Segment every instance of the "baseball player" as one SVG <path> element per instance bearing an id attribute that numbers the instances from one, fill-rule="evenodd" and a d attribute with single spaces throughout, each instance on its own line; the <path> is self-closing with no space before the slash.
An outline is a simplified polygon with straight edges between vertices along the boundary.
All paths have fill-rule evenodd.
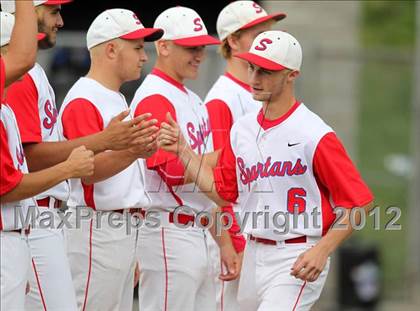
<path id="1" fill-rule="evenodd" d="M 71 153 L 66 161 L 48 169 L 29 174 L 14 113 L 3 101 L 3 89 L 6 83 L 10 84 L 15 79 L 25 73 L 26 67 L 30 67 L 35 63 L 36 49 L 36 17 L 32 2 L 26 2 L 20 1 L 16 6 L 16 26 L 12 33 L 15 19 L 13 15 L 4 12 L 0 12 L 1 28 L 0 90 L 1 106 L 0 112 L 1 168 L 0 198 L 1 203 L 0 210 L 1 269 L 0 276 L 1 281 L 0 298 L 2 310 L 23 310 L 25 301 L 25 290 L 30 259 L 27 238 L 30 229 L 20 215 L 27 216 L 29 208 L 36 208 L 36 201 L 30 198 L 68 178 L 86 176 L 93 173 L 93 153 L 81 147 Z M 10 61 L 15 61 L 24 55 L 28 59 L 22 59 L 22 64 L 14 65 Z M 9 53 L 16 53 L 17 57 L 8 57 Z M 17 46 L 23 49 L 16 51 Z M 11 69 L 6 69 L 9 64 Z M 37 37 L 42 38 L 42 34 Z"/>
<path id="2" fill-rule="evenodd" d="M 162 123 L 158 139 L 159 146 L 167 151 L 176 152 L 184 164 L 188 163 L 185 174 L 189 179 L 201 172 L 195 179 L 200 188 L 218 204 L 222 206 L 229 202 L 238 202 L 243 214 L 250 213 L 255 221 L 246 222 L 245 231 L 248 235 L 238 293 L 241 310 L 309 310 L 320 296 L 328 271 L 330 254 L 351 234 L 350 213 L 352 208 L 361 207 L 367 210 L 372 206 L 373 197 L 332 129 L 302 103 L 296 100 L 294 94 L 294 83 L 299 74 L 302 60 L 302 51 L 299 42 L 290 34 L 280 31 L 266 31 L 257 36 L 249 52 L 237 56 L 249 62 L 249 79 L 254 99 L 264 102 L 261 110 L 242 117 L 232 126 L 229 144 L 223 149 L 216 170 L 202 163 L 187 144 L 174 120 L 168 115 L 168 123 Z M 341 224 L 345 227 L 339 229 L 332 227 L 335 217 L 333 208 L 338 206 L 347 210 Z"/>
<path id="3" fill-rule="evenodd" d="M 269 14 L 254 1 L 234 1 L 227 5 L 220 13 L 217 20 L 217 29 L 219 38 L 222 42 L 220 46 L 219 51 L 227 63 L 225 71 L 209 91 L 205 100 L 213 136 L 214 150 L 221 150 L 227 142 L 232 125 L 238 118 L 248 113 L 261 109 L 261 103 L 252 98 L 251 88 L 248 82 L 248 63 L 232 55 L 249 51 L 252 43 L 256 36 L 265 31 L 270 30 L 275 21 L 279 21 L 287 16 L 283 13 Z M 237 289 L 239 280 L 224 282 L 218 278 L 223 268 L 220 263 L 219 254 L 219 249 L 210 237 L 209 242 L 210 253 L 212 257 L 217 303 L 217 310 L 240 310 L 237 301 Z M 236 251 L 242 255 L 245 247 L 245 238 L 238 233 L 239 228 L 235 220 L 229 231 Z M 232 206 L 226 206 L 221 210 L 231 214 L 234 221 Z"/>
<path id="4" fill-rule="evenodd" d="M 176 157 L 160 149 L 156 154 L 146 160 L 145 181 L 151 200 L 150 210 L 159 211 L 162 226 L 158 228 L 140 227 L 139 264 L 141 272 L 139 284 L 140 310 L 145 311 L 170 310 L 215 310 L 215 301 L 205 237 L 207 233 L 197 225 L 191 226 L 195 221 L 195 215 L 213 207 L 213 203 L 183 178 L 183 167 Z M 136 92 L 131 106 L 135 116 L 145 113 L 149 113 L 160 122 L 164 121 L 167 112 L 177 119 L 194 152 L 202 156 L 212 151 L 212 141 L 207 112 L 200 98 L 183 84 L 186 79 L 196 79 L 199 67 L 205 56 L 205 45 L 219 44 L 218 40 L 208 35 L 205 25 L 201 18 L 194 10 L 179 6 L 165 10 L 157 17 L 154 26 L 164 29 L 164 35 L 156 44 L 158 57 L 154 68 Z M 224 253 L 228 259 L 229 254 L 236 255 L 232 246 L 227 246 Z M 185 225 L 189 228 L 179 228 Z M 178 209 L 183 206 L 187 209 Z"/>
<path id="5" fill-rule="evenodd" d="M 128 112 L 124 112 L 115 118 L 105 130 L 98 134 L 64 142 L 58 142 L 59 138 L 56 123 L 58 114 L 55 102 L 54 92 L 42 67 L 37 63 L 22 79 L 9 88 L 7 96 L 7 102 L 14 111 L 18 122 L 25 154 L 28 162 L 28 167 L 31 172 L 52 166 L 66 159 L 72 150 L 78 146 L 83 145 L 96 153 L 107 150 L 115 150 L 127 148 L 127 142 L 135 140 L 139 136 L 140 128 L 131 128 L 133 121 L 121 122 Z M 76 301 L 68 262 L 64 247 L 62 229 L 57 229 L 53 228 L 33 228 L 29 236 L 32 259 L 30 282 L 31 291 L 27 297 L 26 310 L 76 310 Z M 66 0 L 56 1 L 35 1 L 39 31 L 47 36 L 39 42 L 39 48 L 44 49 L 55 46 L 57 32 L 63 25 L 63 20 L 60 13 L 61 5 L 72 1 Z M 69 193 L 68 183 L 64 182 L 35 197 L 41 212 L 50 211 L 56 214 L 61 202 L 67 200 Z M 9 1 L 2 1 L 2 9 L 14 13 L 14 3 Z M 60 224 L 57 215 L 55 225 Z M 39 222 L 44 218 L 39 217 Z"/>
<path id="6" fill-rule="evenodd" d="M 133 291 L 137 230 L 130 230 L 130 223 L 125 226 L 123 222 L 131 222 L 130 209 L 143 207 L 148 204 L 148 198 L 144 190 L 141 167 L 138 158 L 150 156 L 156 149 L 156 120 L 145 120 L 151 114 L 144 114 L 140 125 L 141 135 L 136 141 L 135 147 L 119 151 L 107 151 L 95 155 L 95 172 L 93 176 L 83 179 L 70 181 L 71 190 L 68 204 L 71 215 L 69 221 L 73 224 L 77 223 L 78 206 L 87 206 L 87 212 L 92 215 L 89 220 L 80 222 L 81 228 L 77 230 L 65 230 L 67 252 L 79 310 L 132 310 Z M 144 42 L 161 38 L 163 30 L 144 27 L 134 12 L 123 9 L 111 9 L 103 12 L 92 23 L 87 33 L 87 44 L 91 58 L 91 66 L 87 76 L 79 79 L 68 92 L 59 113 L 60 138 L 64 140 L 74 139 L 97 133 L 103 130 L 115 116 L 128 109 L 127 101 L 119 91 L 123 83 L 140 78 L 141 69 L 147 59 L 144 49 Z"/>

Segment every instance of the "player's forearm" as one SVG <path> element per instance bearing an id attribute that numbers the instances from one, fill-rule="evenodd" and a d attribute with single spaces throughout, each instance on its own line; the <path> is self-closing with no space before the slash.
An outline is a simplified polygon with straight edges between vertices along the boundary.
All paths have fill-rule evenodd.
<path id="1" fill-rule="evenodd" d="M 4 56 L 6 64 L 6 86 L 9 85 L 33 67 L 36 59 L 37 47 L 37 18 L 35 12 L 34 6 L 32 1 L 15 1 L 16 8 L 15 19 L 15 23 L 8 49 L 8 53 Z"/>
<path id="2" fill-rule="evenodd" d="M 91 176 L 82 178 L 83 183 L 88 185 L 96 183 L 102 181 L 111 177 L 119 173 L 125 169 L 133 163 L 137 158 L 133 154 L 128 151 L 111 151 L 103 152 L 99 154 L 95 155 L 95 159 L 94 164 L 95 165 L 94 174 Z"/>
<path id="3" fill-rule="evenodd" d="M 220 154 L 220 150 L 219 150 L 199 156 L 201 162 L 213 168 L 217 165 L 218 158 Z M 184 184 L 193 183 L 196 181 L 194 180 L 186 178 L 184 180 Z"/>
<path id="4" fill-rule="evenodd" d="M 83 146 L 97 154 L 106 150 L 106 146 L 101 137 L 101 133 L 95 134 L 67 141 L 51 142 L 46 142 L 27 144 L 24 146 L 25 154 L 27 160 L 29 171 L 33 172 L 48 168 L 66 160 L 73 150 L 78 147 Z"/>
<path id="5" fill-rule="evenodd" d="M 20 183 L 12 190 L 1 197 L 1 203 L 15 202 L 32 197 L 49 189 L 61 182 L 72 177 L 72 173 L 68 166 L 66 162 L 64 162 L 57 165 L 44 170 L 39 171 L 34 173 L 24 174 L 22 179 Z"/>
<path id="6" fill-rule="evenodd" d="M 351 209 L 345 209 L 346 214 L 343 217 L 340 223 L 335 224 L 334 228 L 331 228 L 325 236 L 319 241 L 318 246 L 323 249 L 329 254 L 335 251 L 352 233 L 354 229 L 350 220 Z M 373 202 L 363 207 L 365 213 L 368 213 L 373 206 Z M 361 219 L 360 213 L 355 213 L 356 218 L 355 221 L 357 225 L 360 223 Z"/>
<path id="7" fill-rule="evenodd" d="M 219 195 L 215 186 L 214 177 L 212 167 L 205 162 L 202 157 L 198 155 L 190 148 L 186 148 L 178 155 L 184 164 L 185 172 L 184 178 L 188 181 L 194 182 L 207 197 L 213 201 L 219 206 L 224 206 L 230 204 L 230 203 L 222 199 Z"/>
<path id="8" fill-rule="evenodd" d="M 233 247 L 232 239 L 231 238 L 228 229 L 227 231 L 223 225 L 220 234 L 217 232 L 215 224 L 221 222 L 217 222 L 216 217 L 217 216 L 221 214 L 221 207 L 216 207 L 218 208 L 213 209 L 212 213 L 213 221 L 213 226 L 210 227 L 209 230 L 212 236 L 220 248 L 221 247 L 227 246 L 231 246 Z"/>

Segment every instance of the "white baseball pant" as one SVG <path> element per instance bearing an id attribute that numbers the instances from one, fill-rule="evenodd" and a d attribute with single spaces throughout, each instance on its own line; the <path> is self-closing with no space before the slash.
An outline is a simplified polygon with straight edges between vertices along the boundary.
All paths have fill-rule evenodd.
<path id="1" fill-rule="evenodd" d="M 139 229 L 139 249 L 138 254 L 140 271 L 139 290 L 139 310 L 144 311 L 212 311 L 216 309 L 214 289 L 206 242 L 205 231 L 196 227 L 188 228 L 179 228 L 172 224 L 167 223 L 158 228 L 150 228 L 144 225 Z"/>
<path id="2" fill-rule="evenodd" d="M 212 267 L 212 279 L 213 279 L 216 296 L 216 311 L 239 311 L 239 304 L 237 300 L 238 287 L 239 283 L 239 279 L 234 280 L 225 282 L 219 279 L 219 277 L 222 271 L 225 272 L 225 268 L 222 263 L 220 256 L 220 251 L 219 247 L 213 237 L 209 233 L 207 236 L 207 240 L 209 252 L 210 263 Z"/>
<path id="3" fill-rule="evenodd" d="M 132 310 L 134 287 L 134 275 L 136 259 L 137 229 L 126 225 L 127 219 L 135 224 L 137 220 L 131 216 L 115 212 L 100 212 L 91 210 L 92 214 L 91 219 L 80 219 L 77 215 L 76 208 L 69 208 L 70 215 L 69 220 L 73 229 L 65 229 L 66 246 L 76 295 L 78 311 L 99 311 Z M 110 222 L 122 225 L 118 228 L 114 227 Z M 82 214 L 87 215 L 87 209 Z M 77 227 L 77 217 L 80 223 Z"/>
<path id="4" fill-rule="evenodd" d="M 27 278 L 30 260 L 29 249 L 27 238 L 23 233 L 0 231 L 0 277 L 1 281 L 0 292 L 0 310 L 20 311 L 24 310 L 25 298 L 25 293 L 27 282 Z"/>
<path id="5" fill-rule="evenodd" d="M 30 292 L 26 297 L 25 306 L 25 310 L 34 311 L 38 310 L 43 311 L 73 311 L 77 310 L 76 299 L 71 276 L 69 263 L 65 249 L 63 231 L 62 229 L 56 229 L 61 222 L 53 203 L 52 208 L 44 207 L 39 207 L 38 210 L 41 214 L 37 219 L 37 227 L 31 229 L 28 239 L 30 248 L 31 260 L 28 277 L 30 285 Z M 47 216 L 46 211 L 54 216 L 54 222 L 50 224 L 51 228 L 44 228 L 40 227 L 42 220 L 47 220 Z M 49 200 L 54 203 L 54 198 Z M 44 227 L 48 224 L 45 222 Z"/>
<path id="6" fill-rule="evenodd" d="M 238 299 L 241 311 L 276 311 L 280 310 L 301 311 L 306 311 L 310 309 L 318 299 L 320 295 L 326 280 L 329 268 L 329 259 L 323 271 L 315 282 L 305 282 L 290 275 L 291 269 L 299 255 L 314 245 L 314 243 L 304 243 L 290 244 L 280 243 L 277 245 L 268 245 L 252 241 L 248 239 L 245 250 L 241 276 L 238 291 Z"/>

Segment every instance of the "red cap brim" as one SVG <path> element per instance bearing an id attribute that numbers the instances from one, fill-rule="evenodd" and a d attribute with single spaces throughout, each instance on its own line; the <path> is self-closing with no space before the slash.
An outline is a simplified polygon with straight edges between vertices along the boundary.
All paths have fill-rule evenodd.
<path id="1" fill-rule="evenodd" d="M 42 4 L 45 5 L 57 5 L 66 4 L 74 1 L 72 0 L 49 0 L 46 2 Z"/>
<path id="2" fill-rule="evenodd" d="M 37 40 L 39 41 L 43 40 L 46 36 L 46 34 L 44 33 L 38 33 L 37 36 Z"/>
<path id="3" fill-rule="evenodd" d="M 122 39 L 130 40 L 143 39 L 146 41 L 150 42 L 151 41 L 155 41 L 159 39 L 163 36 L 163 30 L 159 28 L 143 28 L 127 34 L 120 37 Z"/>
<path id="4" fill-rule="evenodd" d="M 193 47 L 194 46 L 215 45 L 219 45 L 221 42 L 217 39 L 211 36 L 207 35 L 199 35 L 201 36 L 196 36 L 187 38 L 177 39 L 173 40 L 174 43 L 181 46 Z"/>
<path id="5" fill-rule="evenodd" d="M 247 61 L 250 63 L 257 65 L 257 66 L 267 70 L 275 71 L 279 71 L 287 68 L 268 59 L 252 53 L 248 52 L 247 53 L 243 53 L 234 55 L 236 57 Z"/>
<path id="6" fill-rule="evenodd" d="M 285 18 L 286 18 L 287 15 L 284 13 L 278 13 L 274 14 L 270 14 L 266 16 L 259 18 L 241 27 L 240 29 L 246 29 L 262 23 L 269 20 L 274 19 L 275 21 L 279 21 Z"/>

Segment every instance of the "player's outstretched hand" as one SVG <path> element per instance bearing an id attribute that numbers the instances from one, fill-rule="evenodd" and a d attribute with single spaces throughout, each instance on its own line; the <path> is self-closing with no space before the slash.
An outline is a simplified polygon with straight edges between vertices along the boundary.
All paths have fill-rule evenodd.
<path id="1" fill-rule="evenodd" d="M 74 149 L 71 153 L 66 161 L 69 170 L 72 178 L 79 178 L 93 175 L 94 171 L 94 153 L 90 150 L 86 150 L 85 146 L 81 146 Z"/>
<path id="2" fill-rule="evenodd" d="M 241 270 L 242 256 L 237 254 L 235 250 L 231 244 L 228 244 L 220 247 L 220 254 L 223 265 L 224 271 L 219 275 L 219 279 L 225 281 L 229 281 L 234 280 L 238 278 Z"/>
<path id="3" fill-rule="evenodd" d="M 167 116 L 167 122 L 162 122 L 161 127 L 159 131 L 157 141 L 158 147 L 164 150 L 172 153 L 179 154 L 183 150 L 189 146 L 186 142 L 178 125 L 172 117 L 168 111 Z"/>
<path id="4" fill-rule="evenodd" d="M 129 114 L 131 110 L 127 110 L 122 112 L 113 118 L 111 120 L 107 127 L 102 131 L 101 136 L 104 145 L 106 150 L 114 150 L 114 151 L 127 149 L 136 146 L 140 137 L 145 133 L 142 131 L 145 127 L 143 123 L 152 116 L 150 113 L 146 113 L 139 116 L 133 119 L 125 121 L 124 120 Z M 153 125 L 157 123 L 157 120 L 149 120 L 149 124 Z"/>
<path id="5" fill-rule="evenodd" d="M 319 246 L 315 245 L 300 255 L 294 264 L 291 270 L 291 275 L 304 281 L 313 282 L 317 280 L 319 276 L 322 272 L 327 262 L 329 254 Z"/>
<path id="6" fill-rule="evenodd" d="M 135 126 L 140 129 L 138 138 L 132 142 L 132 146 L 128 150 L 137 158 L 147 158 L 157 151 L 157 144 L 156 139 L 157 137 L 158 127 L 154 125 L 158 122 L 156 119 L 147 120 L 145 119 L 139 124 Z"/>

